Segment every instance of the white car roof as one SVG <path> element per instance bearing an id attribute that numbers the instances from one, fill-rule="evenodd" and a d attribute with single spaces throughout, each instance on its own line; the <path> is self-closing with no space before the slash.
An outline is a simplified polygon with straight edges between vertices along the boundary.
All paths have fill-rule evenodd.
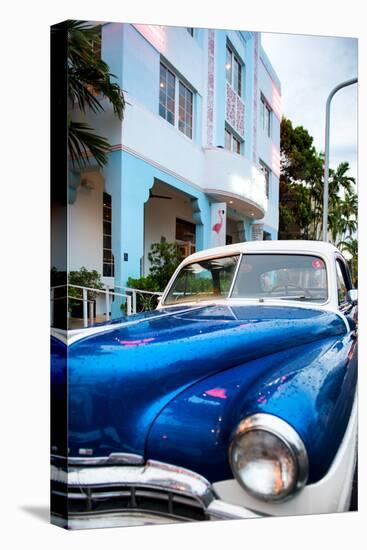
<path id="1" fill-rule="evenodd" d="M 310 253 L 334 256 L 335 252 L 340 252 L 333 244 L 322 241 L 302 240 L 266 240 L 264 241 L 251 241 L 233 244 L 220 247 L 214 247 L 197 252 L 184 259 L 183 264 L 209 257 L 215 257 L 229 254 L 252 253 L 281 253 L 279 252 Z"/>

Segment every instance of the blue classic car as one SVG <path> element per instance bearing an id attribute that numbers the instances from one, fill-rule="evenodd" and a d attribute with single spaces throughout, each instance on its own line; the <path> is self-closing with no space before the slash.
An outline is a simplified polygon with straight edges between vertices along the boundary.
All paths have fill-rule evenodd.
<path id="1" fill-rule="evenodd" d="M 155 311 L 130 317 L 103 326 L 65 333 L 56 330 L 52 338 L 52 443 L 51 489 L 53 522 L 69 528 L 148 524 L 192 520 L 259 517 L 344 511 L 349 509 L 356 462 L 357 413 L 356 402 L 357 366 L 357 291 L 353 289 L 347 262 L 333 245 L 310 241 L 267 241 L 242 243 L 203 251 L 186 258 L 174 273 Z"/>

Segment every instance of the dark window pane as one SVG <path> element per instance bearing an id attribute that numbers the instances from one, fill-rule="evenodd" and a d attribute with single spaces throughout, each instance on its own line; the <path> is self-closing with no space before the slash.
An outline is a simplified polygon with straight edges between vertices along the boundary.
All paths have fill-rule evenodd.
<path id="1" fill-rule="evenodd" d="M 109 235 L 107 234 L 111 234 L 111 222 L 109 221 L 104 220 L 103 223 L 103 233 Z"/>
<path id="2" fill-rule="evenodd" d="M 229 131 L 227 130 L 225 130 L 225 149 L 226 149 L 230 151 L 231 149 L 231 135 Z"/>
<path id="3" fill-rule="evenodd" d="M 238 63 L 236 59 L 234 60 L 233 75 L 233 86 L 236 92 L 237 92 L 238 88 Z"/>
<path id="4" fill-rule="evenodd" d="M 237 86 L 236 90 L 239 96 L 241 96 L 241 79 L 242 75 L 241 66 L 239 62 L 236 62 L 237 66 Z"/>
<path id="5" fill-rule="evenodd" d="M 233 137 L 233 152 L 240 154 L 240 141 Z"/>
<path id="6" fill-rule="evenodd" d="M 114 266 L 113 264 L 105 263 L 103 265 L 103 276 L 108 277 L 113 277 L 114 275 Z"/>
<path id="7" fill-rule="evenodd" d="M 103 214 L 104 220 L 111 221 L 112 217 L 112 212 L 110 208 L 105 207 L 104 210 L 104 216 Z"/>
<path id="8" fill-rule="evenodd" d="M 160 70 L 160 79 L 159 102 L 159 115 L 166 119 L 171 123 L 173 123 L 174 117 L 174 112 L 175 106 L 174 102 L 175 94 L 175 78 L 173 74 L 165 67 L 161 63 Z M 171 111 L 171 114 L 168 112 Z"/>
<path id="9" fill-rule="evenodd" d="M 232 83 L 232 53 L 229 47 L 227 45 L 226 52 L 226 66 L 225 64 L 226 72 L 226 78 L 229 83 Z"/>
<path id="10" fill-rule="evenodd" d="M 112 196 L 104 192 L 103 197 L 103 276 L 114 276 L 114 258 L 112 252 Z"/>
<path id="11" fill-rule="evenodd" d="M 175 107 L 174 100 L 169 98 L 167 100 L 167 110 L 172 112 L 173 114 Z"/>
<path id="12" fill-rule="evenodd" d="M 104 192 L 103 195 L 103 200 L 104 206 L 108 206 L 111 207 L 112 205 L 112 198 L 110 194 Z"/>
<path id="13" fill-rule="evenodd" d="M 176 218 L 176 240 L 183 241 L 189 241 L 195 243 L 196 225 L 190 222 Z"/>
<path id="14" fill-rule="evenodd" d="M 192 93 L 181 81 L 179 84 L 179 130 L 186 134 L 190 139 L 192 136 Z"/>
<path id="15" fill-rule="evenodd" d="M 187 89 L 186 98 L 187 110 L 190 111 L 191 111 L 192 107 L 193 97 L 193 95 L 191 91 Z"/>
<path id="16" fill-rule="evenodd" d="M 175 96 L 175 87 L 173 86 L 167 86 L 167 97 L 174 100 Z"/>
<path id="17" fill-rule="evenodd" d="M 267 106 L 267 133 L 270 138 L 271 130 L 271 111 Z"/>
<path id="18" fill-rule="evenodd" d="M 113 260 L 112 251 L 107 249 L 104 249 L 103 252 L 103 262 L 106 263 L 112 263 Z"/>
<path id="19" fill-rule="evenodd" d="M 173 126 L 174 124 L 174 114 L 172 112 L 168 111 L 167 112 L 167 121 L 170 122 Z"/>
<path id="20" fill-rule="evenodd" d="M 168 86 L 173 87 L 174 89 L 175 83 L 175 77 L 172 72 L 171 72 L 167 70 L 167 78 Z"/>
<path id="21" fill-rule="evenodd" d="M 112 239 L 111 235 L 104 235 L 103 238 L 103 248 L 107 249 L 111 249 L 112 247 Z"/>

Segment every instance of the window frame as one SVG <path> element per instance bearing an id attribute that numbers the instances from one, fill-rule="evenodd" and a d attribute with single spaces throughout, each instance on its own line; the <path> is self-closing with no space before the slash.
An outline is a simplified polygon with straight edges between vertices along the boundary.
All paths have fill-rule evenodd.
<path id="1" fill-rule="evenodd" d="M 196 252 L 196 224 L 191 221 L 185 220 L 176 216 L 175 229 L 175 241 L 178 252 L 183 251 L 181 254 L 182 258 L 183 259 L 195 252 Z M 187 225 L 187 227 L 193 230 L 192 234 L 193 238 L 192 240 L 187 239 L 183 236 L 180 240 L 177 229 L 180 224 L 183 226 Z"/>
<path id="2" fill-rule="evenodd" d="M 241 155 L 242 153 L 242 147 L 244 143 L 235 133 L 226 126 L 225 127 L 224 131 L 225 135 L 224 144 L 224 149 L 232 153 Z M 227 142 L 226 137 L 228 134 L 230 137 L 230 148 L 226 147 Z M 238 146 L 240 150 L 235 150 L 235 142 Z"/>
<path id="3" fill-rule="evenodd" d="M 226 62 L 225 66 L 226 70 L 226 80 L 231 86 L 237 95 L 242 99 L 242 92 L 243 88 L 242 83 L 242 76 L 244 64 L 240 57 L 235 50 L 229 41 L 227 41 L 226 46 Z M 238 70 L 238 74 L 237 87 L 235 87 L 235 64 L 237 64 Z M 230 56 L 230 68 L 228 68 L 228 52 Z M 230 71 L 230 79 L 228 79 L 229 73 Z"/>
<path id="4" fill-rule="evenodd" d="M 173 126 L 176 126 L 176 122 L 177 118 L 176 113 L 177 109 L 176 92 L 177 79 L 175 74 L 164 64 L 160 61 L 159 86 L 159 96 L 158 113 L 160 117 Z M 172 99 L 168 94 L 168 77 L 169 75 L 173 77 L 173 83 L 174 81 L 173 90 L 174 97 Z M 162 87 L 162 67 L 166 72 L 165 79 L 165 83 Z M 161 97 L 162 89 L 164 89 L 165 97 L 165 102 L 164 105 L 161 101 Z M 170 109 L 168 109 L 168 101 L 173 99 L 173 111 Z M 173 122 L 170 121 L 167 115 L 168 113 L 172 113 L 173 118 Z M 165 110 L 165 116 L 161 114 L 161 104 Z"/>
<path id="5" fill-rule="evenodd" d="M 112 249 L 112 195 L 104 191 L 102 197 L 103 201 L 102 224 L 102 276 L 105 277 L 115 277 L 115 264 L 114 257 Z M 112 260 L 110 262 L 105 260 L 105 251 L 109 251 L 111 255 Z M 109 248 L 105 246 L 105 237 L 109 237 L 111 241 L 111 247 Z M 105 222 L 110 223 L 110 233 L 105 233 Z M 106 209 L 110 210 L 110 219 L 105 218 Z M 111 272 L 108 274 L 105 273 L 105 267 L 109 266 Z M 106 206 L 106 197 L 109 197 L 110 204 Z"/>
<path id="6" fill-rule="evenodd" d="M 259 157 L 259 162 L 261 169 L 265 176 L 266 184 L 266 196 L 269 200 L 270 199 L 271 181 L 272 171 L 266 163 L 260 158 Z"/>
<path id="7" fill-rule="evenodd" d="M 273 110 L 270 104 L 262 92 L 260 98 L 261 103 L 260 110 L 260 124 L 264 133 L 265 131 L 267 135 L 270 139 L 272 137 L 273 115 Z"/>
<path id="8" fill-rule="evenodd" d="M 162 59 L 160 61 L 159 90 L 158 115 L 176 129 L 184 136 L 192 142 L 194 138 L 194 127 L 195 105 L 195 90 L 176 72 Z M 160 113 L 160 106 L 163 105 L 160 99 L 161 93 L 161 66 L 170 74 L 174 77 L 174 96 L 173 101 L 174 105 L 173 118 L 173 123 Z M 188 127 L 190 130 L 190 134 L 187 134 L 184 130 L 180 128 L 180 116 L 181 104 L 180 99 L 183 95 L 180 95 L 181 85 L 185 91 L 185 99 L 187 94 L 191 94 L 191 117 L 191 126 L 186 122 L 186 117 L 183 124 L 184 128 Z M 185 114 L 190 115 L 190 113 L 184 109 Z M 185 100 L 185 107 L 186 105 L 186 98 Z"/>

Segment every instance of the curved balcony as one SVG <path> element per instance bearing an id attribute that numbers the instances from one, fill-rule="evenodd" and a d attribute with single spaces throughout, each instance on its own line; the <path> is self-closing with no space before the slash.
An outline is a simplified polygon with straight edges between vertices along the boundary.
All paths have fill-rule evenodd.
<path id="1" fill-rule="evenodd" d="M 259 219 L 263 217 L 267 210 L 268 200 L 266 196 L 266 184 L 264 175 L 254 164 L 242 155 L 230 152 L 221 148 L 210 148 L 205 150 L 204 187 L 204 191 L 217 202 L 226 202 L 240 213 L 254 219 Z"/>

